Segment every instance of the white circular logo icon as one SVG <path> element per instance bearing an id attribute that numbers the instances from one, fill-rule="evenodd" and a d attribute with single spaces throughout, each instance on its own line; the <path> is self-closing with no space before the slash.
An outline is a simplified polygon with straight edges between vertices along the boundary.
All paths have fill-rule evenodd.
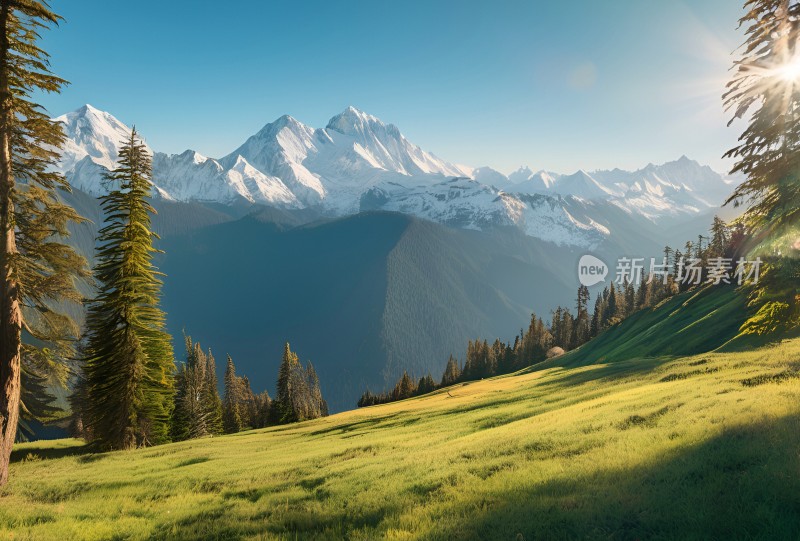
<path id="1" fill-rule="evenodd" d="M 609 272 L 608 267 L 603 261 L 594 256 L 586 254 L 582 256 L 579 261 L 578 268 L 578 276 L 580 284 L 587 287 L 592 286 L 600 282 L 604 281 Z"/>

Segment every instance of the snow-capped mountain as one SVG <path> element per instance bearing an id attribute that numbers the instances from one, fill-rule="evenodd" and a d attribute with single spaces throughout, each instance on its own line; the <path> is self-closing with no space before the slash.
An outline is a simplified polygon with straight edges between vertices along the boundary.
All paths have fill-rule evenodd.
<path id="1" fill-rule="evenodd" d="M 206 157 L 192 150 L 172 155 L 153 151 L 153 181 L 156 193 L 164 199 L 229 204 L 244 202 L 287 208 L 315 208 L 327 215 L 338 216 L 376 209 L 397 211 L 464 228 L 481 229 L 496 226 L 516 226 L 530 235 L 561 245 L 594 247 L 611 233 L 593 203 L 601 202 L 615 205 L 630 214 L 649 219 L 665 215 L 696 213 L 716 206 L 732 187 L 718 173 L 685 157 L 660 166 L 652 165 L 635 172 L 617 170 L 565 175 L 522 168 L 508 176 L 488 167 L 474 169 L 446 162 L 408 141 L 396 127 L 350 106 L 330 120 L 325 128 L 312 128 L 287 115 L 267 124 L 231 153 L 219 159 Z M 87 105 L 55 119 L 63 123 L 67 139 L 59 168 L 75 187 L 96 196 L 105 192 L 104 173 L 115 166 L 120 145 L 130 134 L 129 128 L 110 114 Z"/>
<path id="2" fill-rule="evenodd" d="M 527 165 L 515 171 L 508 176 L 507 181 L 504 186 L 506 190 L 517 193 L 526 193 L 530 194 L 551 192 L 560 175 L 550 172 L 542 170 L 533 172 Z"/>
<path id="3" fill-rule="evenodd" d="M 639 170 L 631 172 L 618 169 L 589 172 L 581 170 L 571 175 L 560 175 L 542 171 L 534 173 L 528 168 L 523 168 L 509 175 L 507 183 L 503 185 L 507 191 L 519 194 L 556 194 L 594 201 L 608 201 L 629 213 L 639 215 L 651 220 L 666 216 L 674 217 L 683 214 L 694 214 L 719 207 L 733 189 L 734 181 L 724 177 L 710 168 L 683 156 L 678 160 L 659 165 L 650 164 Z"/>
<path id="4" fill-rule="evenodd" d="M 119 157 L 118 152 L 121 142 L 130 137 L 131 129 L 110 114 L 99 110 L 87 104 L 77 110 L 58 117 L 53 120 L 63 123 L 66 139 L 62 155 L 61 166 L 63 170 L 68 171 L 76 167 L 79 162 L 88 158 L 94 163 L 108 169 L 113 168 Z"/>
<path id="5" fill-rule="evenodd" d="M 596 199 L 608 199 L 614 196 L 613 192 L 583 170 L 579 170 L 573 174 L 560 176 L 554 183 L 550 185 L 549 189 L 564 196 L 570 195 L 589 200 Z"/>
<path id="6" fill-rule="evenodd" d="M 622 193 L 630 200 L 651 196 L 659 200 L 673 203 L 671 211 L 678 210 L 682 207 L 689 208 L 705 208 L 719 206 L 733 190 L 733 180 L 726 179 L 710 168 L 690 159 L 684 155 L 677 160 L 660 165 L 649 164 L 640 170 L 628 172 L 617 169 L 610 171 L 595 171 L 593 176 Z"/>
<path id="7" fill-rule="evenodd" d="M 385 124 L 375 117 L 349 106 L 344 112 L 332 118 L 324 129 L 314 129 L 287 115 L 267 125 L 220 162 L 228 168 L 241 155 L 262 172 L 281 178 L 303 204 L 310 206 L 319 205 L 336 213 L 345 214 L 357 211 L 361 194 L 375 185 L 388 181 L 397 182 L 426 179 L 433 184 L 444 177 L 468 176 L 472 170 L 444 162 L 409 142 L 393 124 Z"/>
<path id="8" fill-rule="evenodd" d="M 180 154 L 170 155 L 155 153 L 153 162 L 154 182 L 167 199 L 183 201 L 216 202 L 230 204 L 242 199 L 251 202 L 289 208 L 299 208 L 301 204 L 280 178 L 267 175 L 249 164 L 243 157 L 239 156 L 227 170 L 216 160 L 203 156 L 191 149 Z"/>

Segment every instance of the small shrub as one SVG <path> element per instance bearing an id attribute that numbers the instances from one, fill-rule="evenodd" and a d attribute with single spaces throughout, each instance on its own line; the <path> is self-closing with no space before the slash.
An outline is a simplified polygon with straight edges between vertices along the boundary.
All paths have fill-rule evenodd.
<path id="1" fill-rule="evenodd" d="M 800 377 L 800 372 L 793 370 L 787 370 L 785 371 L 773 374 L 763 374 L 741 380 L 741 384 L 747 387 L 751 387 L 771 383 L 781 383 L 791 379 Z"/>

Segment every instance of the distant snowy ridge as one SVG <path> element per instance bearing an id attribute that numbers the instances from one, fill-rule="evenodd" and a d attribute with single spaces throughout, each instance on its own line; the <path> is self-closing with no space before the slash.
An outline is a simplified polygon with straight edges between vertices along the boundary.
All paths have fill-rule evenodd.
<path id="1" fill-rule="evenodd" d="M 397 127 L 350 106 L 330 120 L 325 128 L 312 128 L 287 115 L 267 124 L 231 153 L 217 160 L 191 150 L 171 155 L 153 151 L 153 179 L 156 194 L 166 200 L 229 204 L 245 202 L 291 209 L 313 207 L 334 216 L 379 209 L 397 211 L 464 228 L 480 229 L 496 226 L 514 226 L 531 235 L 560 245 L 594 247 L 611 233 L 599 215 L 592 217 L 592 201 L 606 202 L 647 219 L 697 212 L 717 206 L 732 187 L 719 174 L 684 157 L 677 161 L 632 172 L 618 170 L 566 175 L 523 168 L 507 176 L 488 167 L 475 169 L 447 162 L 409 142 Z M 59 168 L 78 189 L 96 196 L 105 192 L 104 173 L 114 167 L 121 143 L 129 136 L 130 129 L 112 115 L 88 105 L 55 119 L 63 123 L 67 139 Z"/>

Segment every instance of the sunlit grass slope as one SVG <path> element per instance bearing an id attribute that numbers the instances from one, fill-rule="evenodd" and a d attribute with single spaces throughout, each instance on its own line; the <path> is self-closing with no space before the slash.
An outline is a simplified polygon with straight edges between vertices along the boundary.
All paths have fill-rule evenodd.
<path id="1" fill-rule="evenodd" d="M 746 294 L 732 286 L 708 286 L 702 289 L 686 292 L 675 296 L 652 308 L 636 312 L 619 324 L 611 328 L 579 349 L 536 367 L 557 366 L 576 366 L 596 362 L 612 362 L 639 357 L 690 355 L 713 350 L 728 343 L 738 335 L 741 326 L 747 318 Z"/>
<path id="2" fill-rule="evenodd" d="M 526 539 L 796 539 L 800 526 L 800 339 L 750 352 L 711 353 L 679 358 L 631 360 L 566 369 L 560 367 L 460 385 L 421 398 L 349 412 L 318 421 L 129 452 L 89 454 L 75 441 L 25 444 L 16 448 L 11 483 L 0 492 L 0 538 L 23 539 Z"/>

